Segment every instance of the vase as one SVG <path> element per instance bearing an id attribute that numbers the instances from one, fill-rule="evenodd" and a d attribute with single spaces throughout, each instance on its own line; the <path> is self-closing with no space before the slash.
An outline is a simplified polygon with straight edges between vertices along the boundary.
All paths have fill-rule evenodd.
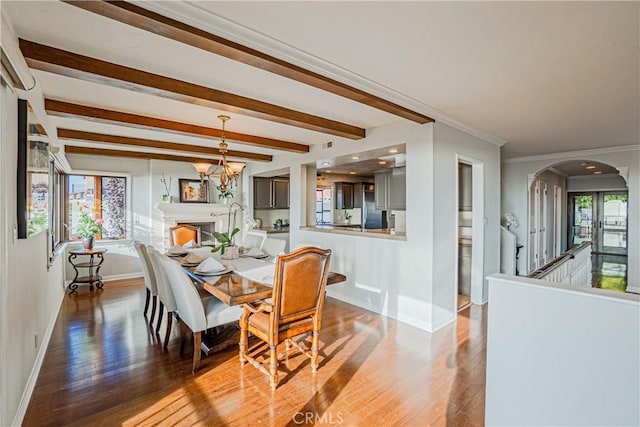
<path id="1" fill-rule="evenodd" d="M 89 238 L 84 238 L 83 237 L 82 242 L 84 249 L 89 250 L 93 249 L 94 245 L 94 237 L 87 237 Z"/>
<path id="2" fill-rule="evenodd" d="M 163 194 L 162 197 L 162 201 L 165 202 L 169 202 L 170 200 L 170 196 L 167 194 Z"/>
<path id="3" fill-rule="evenodd" d="M 221 254 L 221 258 L 223 259 L 230 260 L 238 259 L 239 257 L 239 247 L 235 245 L 231 245 L 224 248 L 225 250 L 223 254 Z"/>

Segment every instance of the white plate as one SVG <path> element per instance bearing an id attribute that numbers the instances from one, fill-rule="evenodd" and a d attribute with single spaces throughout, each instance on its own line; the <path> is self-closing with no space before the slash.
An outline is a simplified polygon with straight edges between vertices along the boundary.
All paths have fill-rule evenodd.
<path id="1" fill-rule="evenodd" d="M 214 272 L 202 272 L 195 270 L 194 269 L 194 274 L 201 276 L 217 276 L 225 274 L 230 272 L 231 270 L 232 272 L 231 268 L 226 268 L 222 270 Z"/>

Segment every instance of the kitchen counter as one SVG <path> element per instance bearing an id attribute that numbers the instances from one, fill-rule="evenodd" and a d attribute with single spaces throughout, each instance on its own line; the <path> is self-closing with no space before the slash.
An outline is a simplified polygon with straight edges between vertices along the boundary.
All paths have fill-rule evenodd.
<path id="1" fill-rule="evenodd" d="M 281 233 L 289 233 L 289 226 L 284 226 L 280 228 L 270 227 L 266 227 L 256 228 L 256 230 L 259 230 L 264 231 L 268 234 Z"/>
<path id="2" fill-rule="evenodd" d="M 349 235 L 374 238 L 379 238 L 391 240 L 397 240 L 406 241 L 406 233 L 396 232 L 392 232 L 388 229 L 364 229 L 352 227 L 348 227 L 337 225 L 321 225 L 317 226 L 312 226 L 300 227 L 300 230 L 320 232 L 328 233 Z"/>

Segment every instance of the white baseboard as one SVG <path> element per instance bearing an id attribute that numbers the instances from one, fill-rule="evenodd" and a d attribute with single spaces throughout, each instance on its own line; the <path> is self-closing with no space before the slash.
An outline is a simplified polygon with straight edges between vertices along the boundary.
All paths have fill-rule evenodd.
<path id="1" fill-rule="evenodd" d="M 16 412 L 12 425 L 14 426 L 18 426 L 22 425 L 38 376 L 41 368 L 56 321 L 66 294 L 66 292 L 62 291 L 59 301 L 57 305 L 57 309 L 53 311 L 45 332 L 44 332 L 32 370 L 27 381 Z"/>
<path id="2" fill-rule="evenodd" d="M 138 278 L 144 277 L 143 276 L 141 272 L 135 272 L 133 273 L 117 274 L 113 275 L 103 276 L 102 280 L 104 282 L 116 280 L 120 280 Z M 70 284 L 72 280 L 68 279 L 69 280 L 65 280 L 66 287 Z"/>

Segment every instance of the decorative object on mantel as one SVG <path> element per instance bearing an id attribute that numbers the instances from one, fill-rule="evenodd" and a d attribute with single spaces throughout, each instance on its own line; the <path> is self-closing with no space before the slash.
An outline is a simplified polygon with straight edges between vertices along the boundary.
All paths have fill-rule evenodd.
<path id="1" fill-rule="evenodd" d="M 507 230 L 510 230 L 511 227 L 517 228 L 519 225 L 519 223 L 517 218 L 513 213 L 509 212 L 508 211 L 505 215 L 505 222 Z"/>
<path id="2" fill-rule="evenodd" d="M 213 176 L 219 175 L 220 181 L 220 185 L 217 187 L 221 194 L 226 194 L 227 190 L 231 189 L 238 179 L 242 170 L 246 164 L 239 162 L 228 162 L 226 157 L 228 150 L 228 145 L 225 139 L 225 124 L 231 117 L 224 115 L 217 116 L 222 122 L 222 127 L 221 140 L 219 144 L 219 150 L 220 158 L 216 167 L 211 173 L 207 173 L 213 165 L 205 162 L 192 164 L 200 176 L 201 183 L 205 177 L 209 179 Z M 220 199 L 230 196 L 219 196 Z"/>
<path id="3" fill-rule="evenodd" d="M 180 199 L 180 203 L 208 203 L 208 182 L 204 181 L 189 179 L 179 179 Z"/>
<path id="4" fill-rule="evenodd" d="M 78 206 L 80 214 L 79 215 L 76 228 L 71 232 L 75 232 L 75 236 L 82 238 L 83 247 L 88 250 L 93 249 L 95 241 L 95 236 L 101 235 L 102 231 L 102 218 L 95 219 L 90 212 L 96 210 L 85 205 L 81 205 L 80 202 L 76 201 L 76 206 Z M 67 224 L 64 225 L 69 228 Z"/>
<path id="5" fill-rule="evenodd" d="M 165 202 L 170 202 L 171 200 L 171 195 L 172 177 L 170 176 L 168 180 L 166 178 L 164 172 L 162 174 L 162 178 L 160 178 L 160 180 L 163 184 L 165 188 L 165 192 L 162 196 L 162 200 Z"/>

